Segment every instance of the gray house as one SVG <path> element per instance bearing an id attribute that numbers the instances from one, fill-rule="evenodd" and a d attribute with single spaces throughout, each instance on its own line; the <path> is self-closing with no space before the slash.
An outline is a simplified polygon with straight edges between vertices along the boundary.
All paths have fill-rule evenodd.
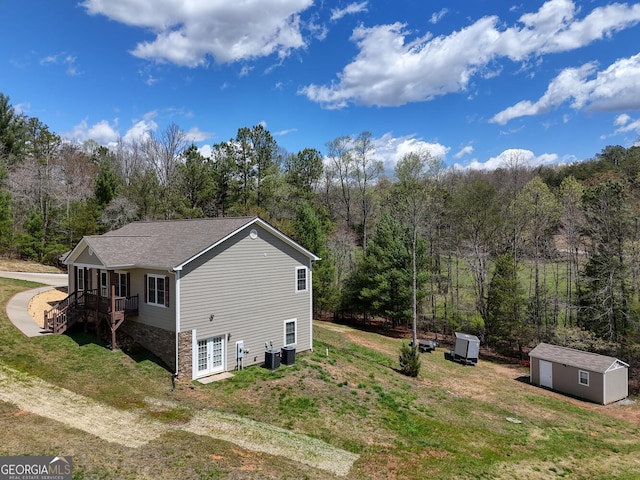
<path id="1" fill-rule="evenodd" d="M 628 394 L 628 364 L 612 357 L 549 344 L 541 343 L 530 352 L 530 383 L 548 388 L 600 404 L 608 404 L 626 398 Z"/>
<path id="2" fill-rule="evenodd" d="M 46 326 L 55 333 L 61 333 L 78 321 L 85 321 L 111 329 L 113 349 L 117 331 L 124 332 L 163 360 L 171 370 L 184 377 L 194 379 L 265 361 L 265 345 L 275 349 L 294 346 L 298 352 L 312 348 L 312 262 L 319 258 L 258 217 L 243 217 L 132 223 L 103 235 L 83 237 L 65 260 L 69 273 L 69 297 L 45 315 Z"/>

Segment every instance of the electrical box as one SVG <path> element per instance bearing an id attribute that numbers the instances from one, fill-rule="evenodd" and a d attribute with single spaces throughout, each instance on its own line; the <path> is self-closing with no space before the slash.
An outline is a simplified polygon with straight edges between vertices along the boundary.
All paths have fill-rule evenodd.
<path id="1" fill-rule="evenodd" d="M 244 342 L 242 341 L 237 341 L 236 344 L 236 358 L 238 359 L 242 359 L 244 356 L 245 351 L 244 348 Z"/>

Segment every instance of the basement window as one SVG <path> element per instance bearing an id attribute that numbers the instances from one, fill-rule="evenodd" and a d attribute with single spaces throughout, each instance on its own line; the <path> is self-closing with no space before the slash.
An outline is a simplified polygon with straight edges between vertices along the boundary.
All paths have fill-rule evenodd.
<path id="1" fill-rule="evenodd" d="M 589 386 L 589 372 L 587 371 L 579 370 L 579 384 L 585 386 Z"/>

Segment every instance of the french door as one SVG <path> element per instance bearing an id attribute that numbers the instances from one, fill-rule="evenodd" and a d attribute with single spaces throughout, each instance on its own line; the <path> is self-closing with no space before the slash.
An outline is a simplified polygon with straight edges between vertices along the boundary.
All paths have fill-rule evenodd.
<path id="1" fill-rule="evenodd" d="M 197 341 L 197 375 L 200 376 L 207 375 L 223 371 L 224 370 L 225 336 L 223 335 Z"/>

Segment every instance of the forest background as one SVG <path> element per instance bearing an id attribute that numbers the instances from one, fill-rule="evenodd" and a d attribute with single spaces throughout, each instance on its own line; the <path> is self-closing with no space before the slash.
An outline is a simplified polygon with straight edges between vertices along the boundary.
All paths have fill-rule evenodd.
<path id="1" fill-rule="evenodd" d="M 85 235 L 100 234 L 134 221 L 258 215 L 322 258 L 313 268 L 314 314 L 364 322 L 379 318 L 390 328 L 415 324 L 418 332 L 445 334 L 460 330 L 478 335 L 485 345 L 502 354 L 524 359 L 528 349 L 542 341 L 615 356 L 631 364 L 632 379 L 640 375 L 640 147 L 608 146 L 590 159 L 567 165 L 531 167 L 515 152 L 502 167 L 492 171 L 453 170 L 425 151 L 408 152 L 398 163 L 392 177 L 385 175 L 368 132 L 328 140 L 326 157 L 312 147 L 294 153 L 283 150 L 264 126 L 239 127 L 236 137 L 215 145 L 210 157 L 203 156 L 178 125 L 172 124 L 163 131 L 140 140 L 105 146 L 89 141 L 81 145 L 64 141 L 37 118 L 17 114 L 6 96 L 0 94 L 0 255 L 55 264 Z"/>

